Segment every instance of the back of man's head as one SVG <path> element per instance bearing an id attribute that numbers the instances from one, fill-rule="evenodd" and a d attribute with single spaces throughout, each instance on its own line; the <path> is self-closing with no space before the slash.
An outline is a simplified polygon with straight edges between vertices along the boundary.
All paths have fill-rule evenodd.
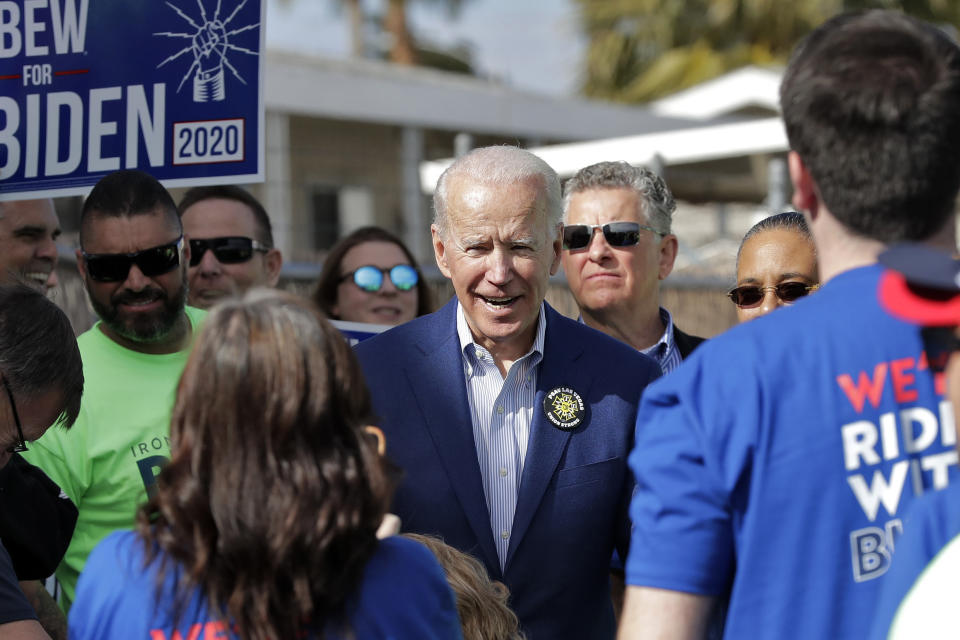
<path id="1" fill-rule="evenodd" d="M 204 186 L 191 188 L 185 193 L 179 205 L 179 213 L 181 218 L 190 207 L 197 203 L 205 200 L 218 199 L 235 201 L 247 206 L 253 214 L 259 237 L 254 238 L 268 247 L 274 247 L 271 222 L 263 205 L 250 193 L 241 187 L 233 185 L 217 185 L 215 186 Z"/>
<path id="2" fill-rule="evenodd" d="M 136 170 L 120 170 L 107 175 L 96 184 L 83 204 L 80 220 L 80 245 L 84 247 L 90 221 L 93 217 L 126 217 L 157 212 L 162 212 L 178 230 L 182 228 L 176 205 L 169 193 L 157 179 L 147 173 Z"/>
<path id="3" fill-rule="evenodd" d="M 809 35 L 794 51 L 781 87 L 781 105 L 791 148 L 797 152 L 815 182 L 823 204 L 851 233 L 884 243 L 926 239 L 939 232 L 953 212 L 960 179 L 960 49 L 944 32 L 929 24 L 892 11 L 871 11 L 836 16 Z"/>
<path id="4" fill-rule="evenodd" d="M 79 412 L 84 380 L 80 353 L 70 322 L 62 310 L 38 291 L 23 285 L 1 285 L 0 290 L 0 370 L 14 394 L 30 397 L 49 391 L 58 391 L 61 401 L 61 412 L 57 422 L 67 428 L 73 424 Z"/>

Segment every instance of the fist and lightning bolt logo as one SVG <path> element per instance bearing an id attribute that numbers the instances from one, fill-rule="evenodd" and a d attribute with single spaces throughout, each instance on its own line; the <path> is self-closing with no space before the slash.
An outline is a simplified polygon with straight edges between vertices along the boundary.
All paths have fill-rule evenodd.
<path id="1" fill-rule="evenodd" d="M 199 16 L 192 17 L 182 9 L 169 1 L 165 2 L 190 28 L 190 32 L 154 32 L 154 36 L 190 40 L 189 44 L 157 64 L 158 69 L 188 54 L 193 53 L 193 61 L 184 75 L 177 89 L 178 94 L 188 79 L 193 78 L 193 102 L 223 101 L 225 97 L 224 68 L 228 69 L 243 85 L 248 84 L 227 57 L 233 52 L 254 56 L 258 56 L 257 52 L 233 43 L 231 39 L 244 32 L 259 28 L 259 22 L 242 26 L 231 27 L 232 22 L 248 0 L 241 0 L 226 18 L 222 18 L 222 0 L 217 0 L 214 13 L 209 16 L 203 0 L 196 0 Z"/>

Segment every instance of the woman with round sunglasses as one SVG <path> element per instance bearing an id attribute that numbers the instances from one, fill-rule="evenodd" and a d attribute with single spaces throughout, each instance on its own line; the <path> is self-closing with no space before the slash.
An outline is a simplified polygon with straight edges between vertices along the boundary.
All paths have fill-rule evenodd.
<path id="1" fill-rule="evenodd" d="M 138 512 L 136 530 L 112 533 L 90 554 L 69 616 L 69 635 L 73 640 L 126 638 L 335 639 L 460 640 L 461 634 L 454 599 L 439 563 L 425 547 L 404 538 L 376 536 L 393 493 L 387 465 L 367 435 L 372 410 L 369 395 L 353 351 L 311 302 L 282 291 L 254 288 L 241 299 L 227 299 L 210 312 L 181 378 L 171 420 L 171 457 L 158 478 L 155 493 Z"/>
<path id="2" fill-rule="evenodd" d="M 795 212 L 784 212 L 764 219 L 753 226 L 744 237 L 737 254 L 737 286 L 727 293 L 737 308 L 738 321 L 743 322 L 765 315 L 782 306 L 789 305 L 817 289 L 819 285 L 815 246 L 802 214 Z"/>
<path id="3" fill-rule="evenodd" d="M 313 296 L 320 307 L 331 319 L 382 325 L 399 325 L 432 311 L 429 290 L 411 253 L 397 237 L 378 227 L 362 227 L 341 240 L 329 252 Z"/>

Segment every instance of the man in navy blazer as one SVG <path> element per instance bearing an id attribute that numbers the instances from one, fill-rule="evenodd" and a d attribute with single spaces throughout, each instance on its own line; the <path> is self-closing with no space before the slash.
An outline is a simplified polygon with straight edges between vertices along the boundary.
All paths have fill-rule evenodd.
<path id="1" fill-rule="evenodd" d="M 461 157 L 440 177 L 434 199 L 436 215 L 431 230 L 438 267 L 452 281 L 457 297 L 440 310 L 359 344 L 357 350 L 387 442 L 387 455 L 405 471 L 392 504 L 406 531 L 437 535 L 453 546 L 478 557 L 493 578 L 511 588 L 511 604 L 530 640 L 612 638 L 616 632 L 609 586 L 610 559 L 616 547 L 624 558 L 630 530 L 627 509 L 634 482 L 626 466 L 641 390 L 660 373 L 655 362 L 603 334 L 559 315 L 543 301 L 548 281 L 560 264 L 560 182 L 552 169 L 536 156 L 513 147 L 488 147 Z"/>

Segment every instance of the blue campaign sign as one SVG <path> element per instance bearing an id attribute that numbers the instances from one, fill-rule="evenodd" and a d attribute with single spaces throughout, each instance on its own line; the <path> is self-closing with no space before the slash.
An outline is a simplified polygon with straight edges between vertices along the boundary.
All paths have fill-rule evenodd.
<path id="1" fill-rule="evenodd" d="M 349 344 L 353 346 L 361 342 L 393 327 L 389 325 L 385 325 L 371 324 L 337 320 L 331 320 L 331 324 L 338 328 L 344 336 Z"/>
<path id="2" fill-rule="evenodd" d="M 0 0 L 0 199 L 84 194 L 102 176 L 121 168 L 136 168 L 150 173 L 170 186 L 263 181 L 263 110 L 262 91 L 265 0 Z"/>

